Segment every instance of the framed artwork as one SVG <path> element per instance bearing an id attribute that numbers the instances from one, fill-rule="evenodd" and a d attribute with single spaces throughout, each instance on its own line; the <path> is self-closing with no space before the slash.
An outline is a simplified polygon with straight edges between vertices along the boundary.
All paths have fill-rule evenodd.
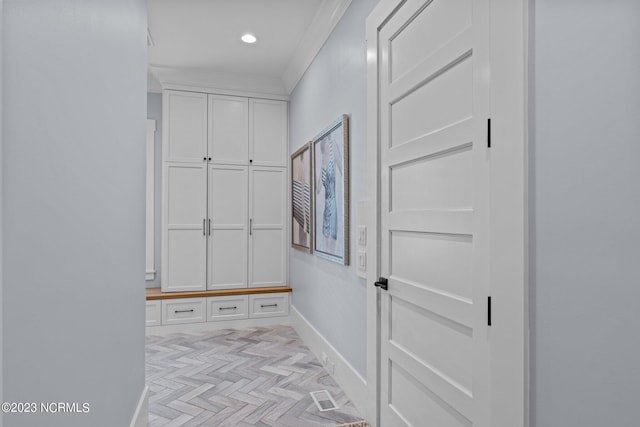
<path id="1" fill-rule="evenodd" d="M 312 140 L 313 158 L 314 212 L 313 250 L 316 255 L 341 264 L 349 265 L 349 175 L 348 171 L 349 159 L 348 116 L 344 115 Z"/>
<path id="2" fill-rule="evenodd" d="M 312 218 L 312 164 L 311 160 L 312 154 L 311 143 L 307 143 L 291 155 L 291 205 L 292 209 L 291 216 L 291 245 L 293 248 L 310 252 L 312 251 L 312 237 L 313 233 Z"/>

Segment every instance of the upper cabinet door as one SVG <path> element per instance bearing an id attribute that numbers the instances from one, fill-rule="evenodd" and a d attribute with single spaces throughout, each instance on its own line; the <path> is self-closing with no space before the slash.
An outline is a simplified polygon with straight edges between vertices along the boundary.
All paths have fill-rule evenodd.
<path id="1" fill-rule="evenodd" d="M 249 99 L 249 141 L 250 145 L 249 158 L 250 165 L 261 166 L 273 166 L 286 167 L 288 156 L 288 124 L 287 103 L 284 101 L 279 101 L 259 99 Z"/>
<path id="2" fill-rule="evenodd" d="M 166 90 L 163 97 L 163 161 L 196 162 L 202 163 L 207 158 L 207 99 L 205 94 Z"/>
<path id="3" fill-rule="evenodd" d="M 209 117 L 209 156 L 212 163 L 225 164 L 237 164 L 246 165 L 248 161 L 248 145 L 249 103 L 247 98 L 231 96 L 208 95 Z"/>

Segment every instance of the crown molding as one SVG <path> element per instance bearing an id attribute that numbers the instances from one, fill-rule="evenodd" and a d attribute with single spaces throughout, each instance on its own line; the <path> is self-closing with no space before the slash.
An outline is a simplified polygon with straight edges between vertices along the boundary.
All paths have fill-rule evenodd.
<path id="1" fill-rule="evenodd" d="M 162 89 L 170 89 L 222 94 L 230 94 L 263 98 L 288 100 L 288 95 L 280 78 L 246 74 L 234 74 L 220 73 L 199 69 L 189 69 L 166 67 L 149 66 L 149 71 L 157 80 Z"/>
<path id="2" fill-rule="evenodd" d="M 323 0 L 313 20 L 286 68 L 283 74 L 282 79 L 287 93 L 289 94 L 293 91 L 300 80 L 348 8 L 352 0 Z"/>

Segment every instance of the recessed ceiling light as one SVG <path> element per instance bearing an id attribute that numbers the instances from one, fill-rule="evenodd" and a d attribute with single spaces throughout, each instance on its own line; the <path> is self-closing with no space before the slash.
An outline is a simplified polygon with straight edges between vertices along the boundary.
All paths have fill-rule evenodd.
<path id="1" fill-rule="evenodd" d="M 254 35 L 250 34 L 246 34 L 241 37 L 241 39 L 242 41 L 249 44 L 255 43 L 257 40 L 257 39 Z"/>

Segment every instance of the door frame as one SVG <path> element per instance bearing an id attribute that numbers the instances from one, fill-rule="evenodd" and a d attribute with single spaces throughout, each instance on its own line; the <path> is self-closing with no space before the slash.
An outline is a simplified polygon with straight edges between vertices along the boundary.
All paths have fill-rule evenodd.
<path id="1" fill-rule="evenodd" d="M 491 402 L 492 426 L 529 427 L 529 421 L 528 242 L 528 92 L 529 18 L 530 0 L 491 0 L 491 88 L 490 93 L 492 134 L 490 182 L 490 259 L 492 307 L 491 346 Z M 367 56 L 367 160 L 370 206 L 367 246 L 368 260 L 366 298 L 367 327 L 366 336 L 367 400 L 366 417 L 374 427 L 379 425 L 380 413 L 380 301 L 377 288 L 373 286 L 380 272 L 380 171 L 378 105 L 378 29 L 404 0 L 381 0 L 366 20 Z"/>

